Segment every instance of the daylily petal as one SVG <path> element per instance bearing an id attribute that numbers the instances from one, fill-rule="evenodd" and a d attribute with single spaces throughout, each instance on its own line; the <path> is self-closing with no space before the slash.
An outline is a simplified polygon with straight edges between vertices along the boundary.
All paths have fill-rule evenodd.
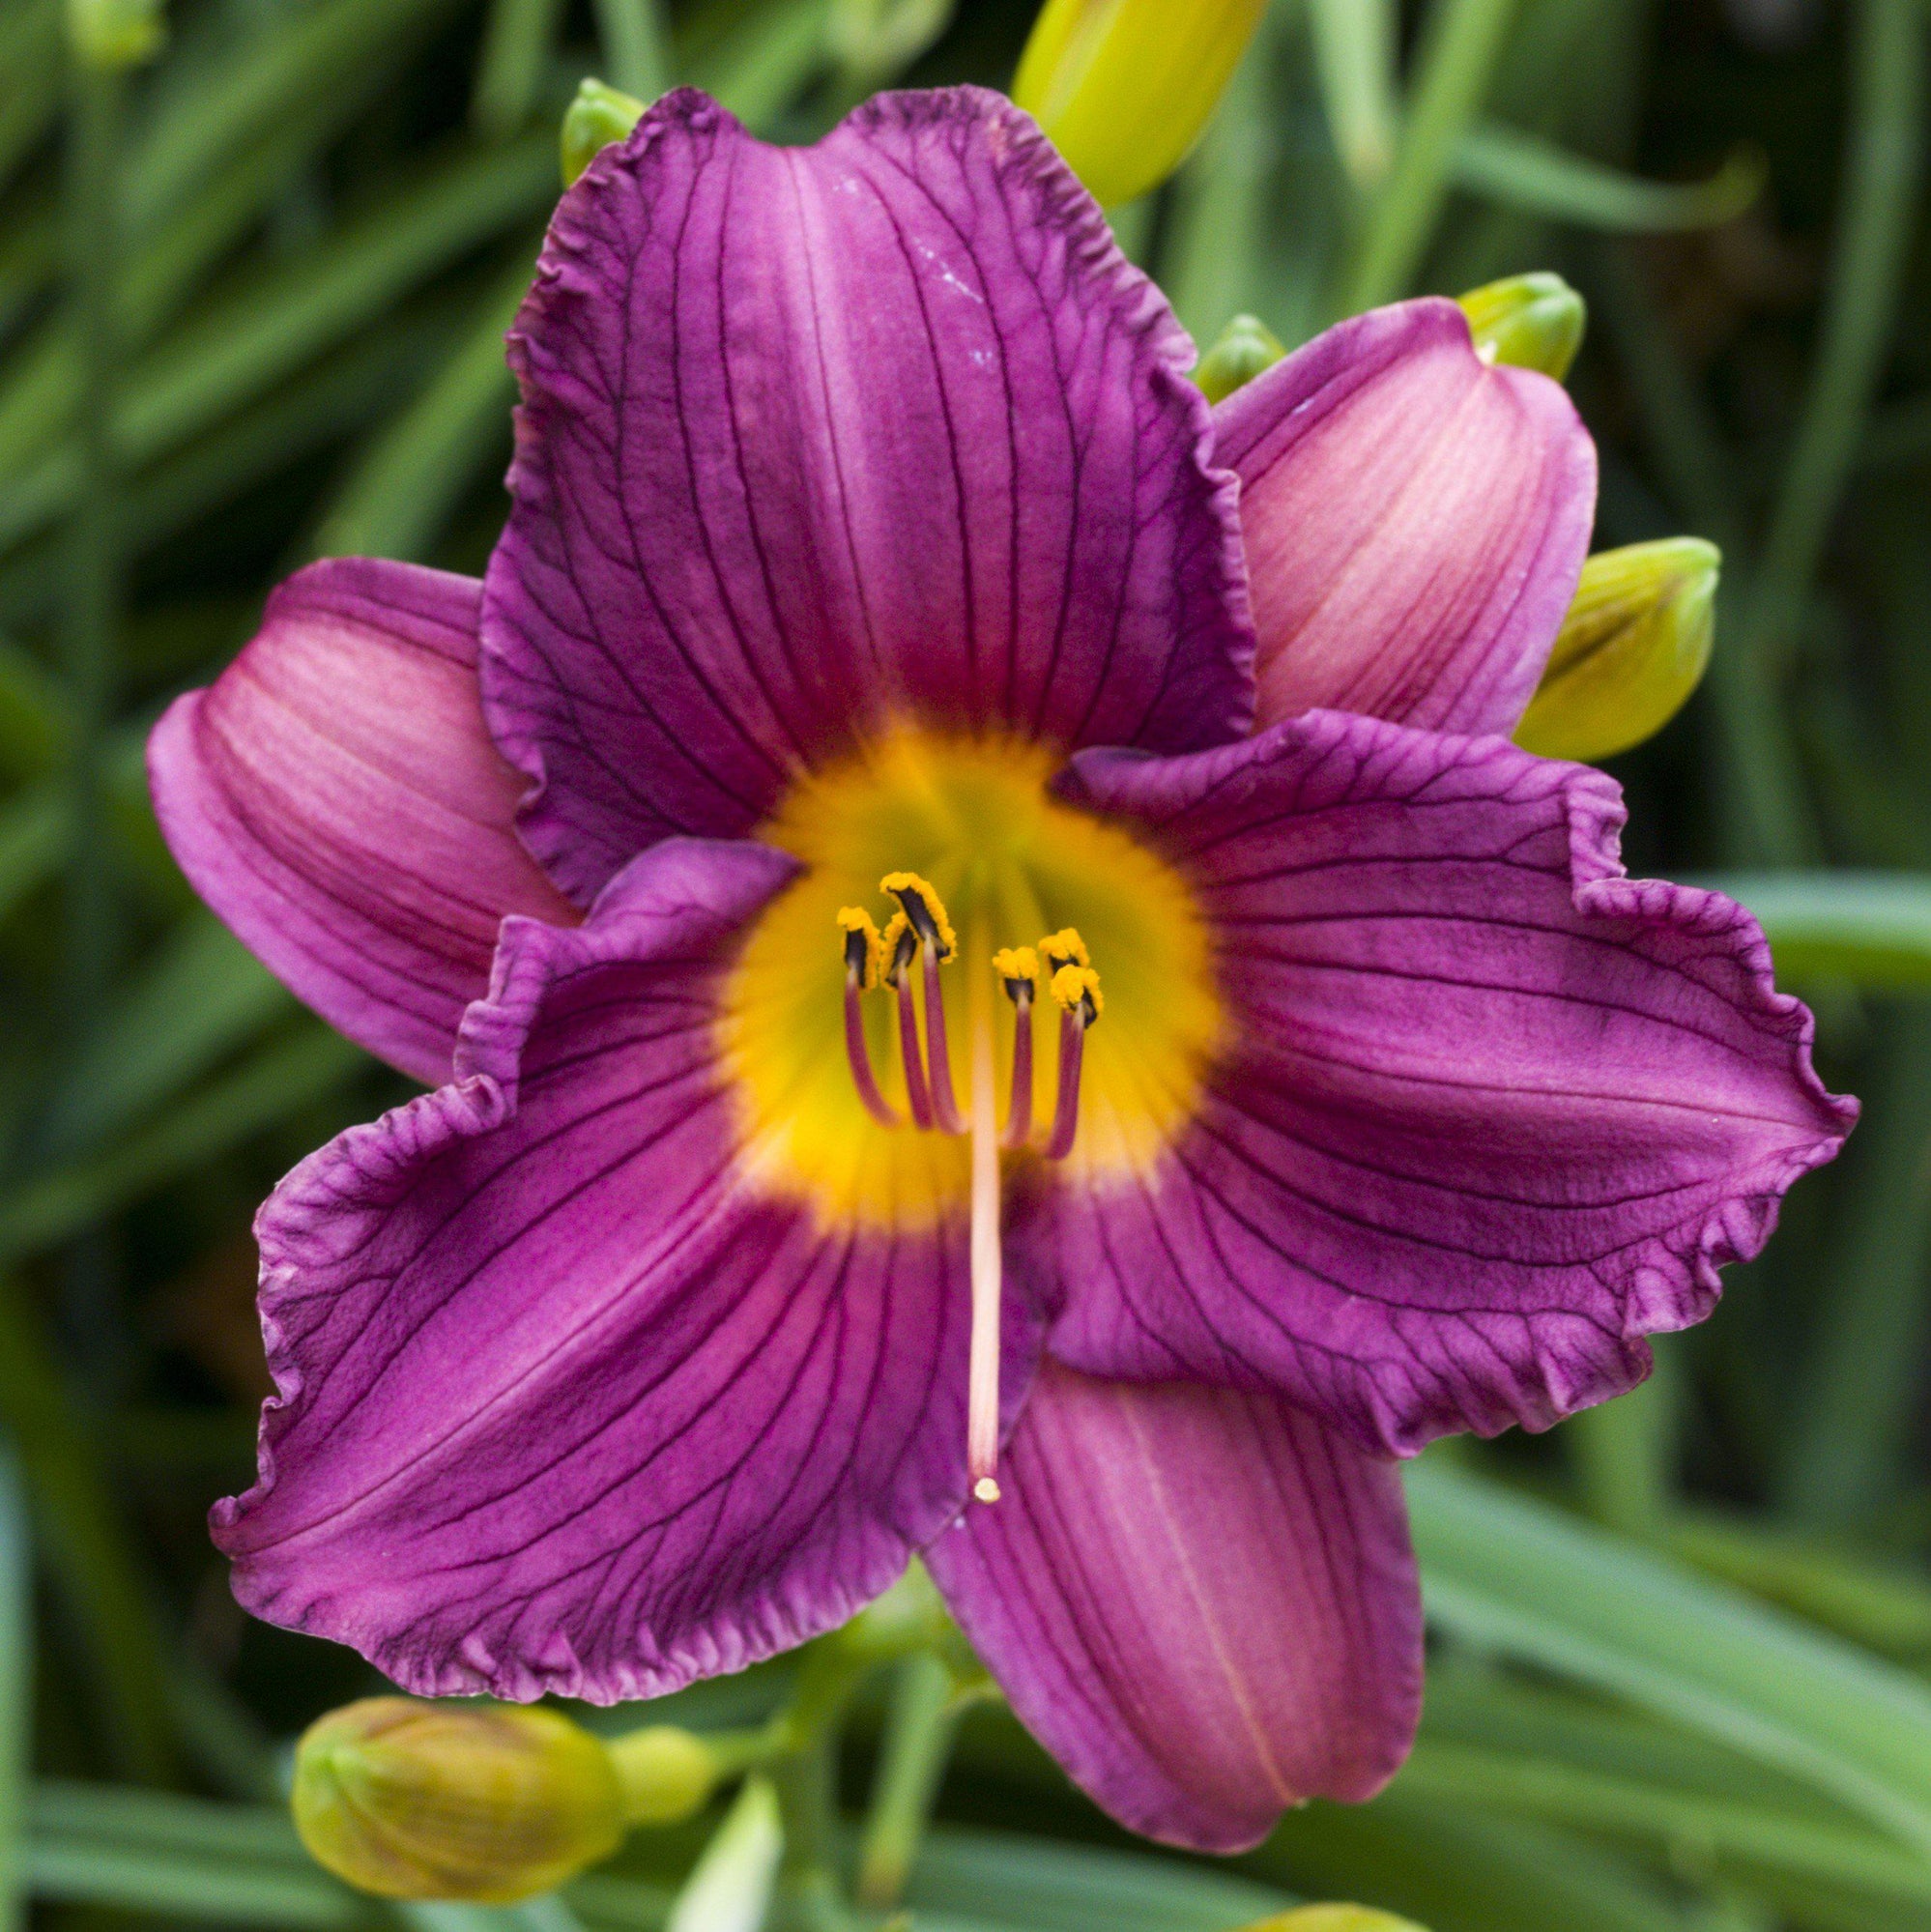
<path id="1" fill-rule="evenodd" d="M 735 1107 L 715 1069 L 715 992 L 743 923 L 794 874 L 794 861 L 762 845 L 663 842 L 623 872 L 579 930 L 506 921 L 490 996 L 465 1018 L 454 1083 L 344 1135 L 294 1171 L 261 1211 L 262 1312 L 278 1394 L 265 1408 L 259 1484 L 213 1515 L 243 1605 L 268 1619 L 351 1644 L 414 1692 L 638 1699 L 755 1660 L 838 1624 L 884 1587 L 964 1501 L 968 1304 L 963 1217 L 919 1228 L 825 1229 L 808 1206 L 763 1191 L 740 1157 Z"/>
<path id="2" fill-rule="evenodd" d="M 418 566 L 364 559 L 319 562 L 289 580 L 270 598 L 261 631 L 212 687 L 184 695 L 164 715 L 149 741 L 149 769 L 156 809 L 170 849 L 196 890 L 274 973 L 336 1027 L 392 1064 L 431 1084 L 447 1080 L 462 1011 L 486 991 L 499 924 L 511 911 L 570 923 L 578 917 L 519 843 L 512 822 L 521 781 L 496 751 L 482 720 L 476 668 L 480 584 Z"/>
<path id="3" fill-rule="evenodd" d="M 1343 321 L 1239 390 L 1216 410 L 1217 458 L 1237 470 L 1255 627 L 1259 719 L 1263 725 L 1313 707 L 1334 707 L 1444 731 L 1510 733 L 1527 705 L 1576 585 L 1592 528 L 1596 484 L 1595 447 L 1564 390 L 1540 373 L 1484 362 L 1473 350 L 1466 316 L 1453 301 L 1424 298 Z"/>
<path id="4" fill-rule="evenodd" d="M 796 772 L 836 755 L 888 713 L 1079 744 L 1196 748 L 1235 735 L 1251 717 L 1251 649 L 1232 476 L 1212 467 L 1209 411 L 1185 375 L 1192 347 L 1156 290 L 1116 249 L 1098 209 L 1028 120 L 995 94 L 970 89 L 875 98 L 813 149 L 767 147 L 695 91 L 670 95 L 562 198 L 510 350 L 522 389 L 510 522 L 486 577 L 483 687 L 497 742 L 534 784 L 523 829 L 559 882 L 583 899 L 648 841 L 675 832 L 735 835 L 757 825 Z"/>
<path id="5" fill-rule="evenodd" d="M 1761 1248 L 1786 1188 L 1835 1153 L 1857 1109 L 1825 1093 L 1810 1064 L 1811 1016 L 1772 988 L 1769 949 L 1750 915 L 1716 893 L 1624 877 L 1617 853 L 1622 793 L 1601 772 L 1530 757 L 1502 740 L 1454 738 L 1317 711 L 1224 751 L 1167 761 L 1095 751 L 1074 761 L 1065 793 L 1133 826 L 1191 879 L 1215 938 L 1230 1036 L 1191 1120 L 1138 1182 L 1097 1188 L 1071 1177 L 1025 1201 L 1011 1239 L 1020 1272 L 1066 1290 L 1053 1351 L 1093 1374 L 1193 1376 L 1277 1387 L 1371 1447 L 1407 1453 L 1445 1430 L 1537 1427 L 1628 1388 L 1648 1371 L 1647 1334 L 1700 1320 L 1719 1293 L 1718 1266 Z"/>
<path id="6" fill-rule="evenodd" d="M 1236 1852 L 1260 1841 L 1283 1809 L 1315 1795 L 1362 1802 L 1398 1769 L 1414 1736 L 1422 1689 L 1422 1613 L 1397 1474 L 1276 1397 L 1187 1383 L 1132 1384 L 1090 1379 L 1047 1360 L 1005 1453 L 999 1504 L 973 1509 L 926 1551 L 936 1582 L 1019 1715 L 1093 1800 L 1133 1831 L 1202 1851 Z"/>

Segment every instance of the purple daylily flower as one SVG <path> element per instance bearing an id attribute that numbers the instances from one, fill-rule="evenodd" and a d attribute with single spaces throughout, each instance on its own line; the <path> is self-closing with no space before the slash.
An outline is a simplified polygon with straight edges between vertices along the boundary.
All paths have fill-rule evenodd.
<path id="1" fill-rule="evenodd" d="M 274 1374 L 256 1486 L 214 1513 L 243 1603 L 262 1617 L 350 1643 L 416 1692 L 646 1698 L 837 1626 L 918 1553 L 1023 1719 L 1103 1805 L 1139 1831 L 1207 1849 L 1245 1847 L 1303 1797 L 1367 1798 L 1405 1755 L 1421 1694 L 1421 1610 L 1394 1459 L 1444 1431 L 1543 1426 L 1641 1379 L 1648 1335 L 1708 1313 L 1724 1261 L 1758 1250 L 1793 1179 L 1833 1155 L 1855 1113 L 1812 1074 L 1808 1014 L 1774 990 L 1758 928 L 1718 895 L 1623 876 L 1615 784 L 1509 744 L 1572 591 L 1592 524 L 1594 450 L 1558 386 L 1478 359 L 1453 303 L 1415 301 L 1340 325 L 1212 412 L 1186 379 L 1192 345 L 1030 121 L 994 94 L 881 96 L 809 151 L 762 146 L 699 94 L 672 95 L 564 196 L 510 349 L 522 391 L 509 523 L 482 583 L 374 561 L 318 563 L 284 585 L 234 668 L 166 714 L 151 751 L 161 823 L 195 886 L 291 988 L 350 1035 L 435 1088 L 298 1167 L 261 1211 L 262 1314 Z"/>

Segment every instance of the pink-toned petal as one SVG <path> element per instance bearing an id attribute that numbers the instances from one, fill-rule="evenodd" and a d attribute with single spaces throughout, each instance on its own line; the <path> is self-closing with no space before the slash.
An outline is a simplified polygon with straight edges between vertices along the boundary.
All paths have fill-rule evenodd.
<path id="1" fill-rule="evenodd" d="M 271 596 L 260 632 L 212 687 L 184 695 L 163 716 L 149 741 L 149 772 L 156 809 L 170 850 L 198 893 L 290 989 L 347 1035 L 425 1083 L 446 1081 L 463 1009 L 485 992 L 500 921 L 511 912 L 572 924 L 578 917 L 519 843 L 512 822 L 521 782 L 495 749 L 483 722 L 476 671 L 479 583 L 409 564 L 357 559 L 321 562 L 295 575 Z"/>
<path id="2" fill-rule="evenodd" d="M 794 873 L 793 859 L 759 845 L 669 840 L 633 862 L 576 931 L 513 918 L 505 924 L 490 997 L 466 1016 L 452 1084 L 344 1135 L 294 1171 L 261 1211 L 262 1312 L 278 1395 L 265 1407 L 258 1485 L 213 1515 L 242 1602 L 258 1616 L 352 1645 L 414 1692 L 642 1699 L 755 1660 L 840 1623 L 882 1588 L 964 1501 L 968 1300 L 963 1215 L 921 1226 L 826 1227 L 808 1203 L 773 1196 L 740 1165 L 734 1101 L 715 1061 L 716 997 L 743 925 Z M 1023 1388 L 1032 1342 L 1016 1323 L 1009 1368 Z"/>
<path id="3" fill-rule="evenodd" d="M 1562 388 L 1535 371 L 1486 364 L 1474 353 L 1464 313 L 1453 302 L 1428 298 L 1370 312 L 1338 325 L 1231 396 L 1216 411 L 1218 459 L 1237 470 L 1255 629 L 1259 718 L 1264 725 L 1313 707 L 1333 707 L 1434 729 L 1508 735 L 1525 710 L 1574 591 L 1592 529 L 1596 485 L 1595 447 Z"/>
<path id="4" fill-rule="evenodd" d="M 484 686 L 497 742 L 533 783 L 523 828 L 558 881 L 581 899 L 654 837 L 749 831 L 791 781 L 893 713 L 1075 744 L 1134 742 L 1173 750 L 1225 741 L 1252 718 L 1251 652 L 1233 478 L 1211 464 L 1212 420 L 1185 371 L 1193 351 L 1158 292 L 1117 251 L 1100 212 L 1028 119 L 994 93 L 967 89 L 877 97 L 813 148 L 778 149 L 753 139 L 714 102 L 687 90 L 660 101 L 625 145 L 607 149 L 559 205 L 534 287 L 509 340 L 522 393 L 509 524 L 486 577 Z"/>
<path id="5" fill-rule="evenodd" d="M 1046 1360 L 1005 1455 L 1000 1503 L 973 1509 L 926 1551 L 935 1580 L 1020 1716 L 1095 1802 L 1135 1831 L 1202 1851 L 1236 1852 L 1259 1842 L 1284 1809 L 1316 1795 L 1356 1802 L 1372 1796 L 1405 1758 L 1420 1713 L 1423 1612 L 1396 1471 L 1273 1396 L 1186 1383 L 1133 1384 L 1090 1379 Z"/>
<path id="6" fill-rule="evenodd" d="M 1068 1298 L 1050 1345 L 1087 1372 L 1156 1378 L 1189 1375 L 1280 1389 L 1370 1448 L 1405 1454 L 1446 1430 L 1536 1427 L 1628 1388 L 1648 1371 L 1646 1335 L 1701 1320 L 1718 1296 L 1720 1265 L 1759 1251 L 1789 1185 L 1837 1152 L 1857 1105 L 1826 1094 L 1810 1064 L 1811 1016 L 1772 987 L 1770 951 L 1750 915 L 1716 893 L 1624 877 L 1617 853 L 1622 794 L 1600 771 L 1533 758 L 1502 740 L 1455 738 L 1316 711 L 1225 751 L 1166 761 L 1097 752 L 1074 761 L 1066 793 L 1136 828 L 1189 877 L 1214 932 L 1229 1034 L 1191 1122 L 1136 1184 L 1047 1186 L 1023 1202 L 1011 1236 L 1016 1271 Z"/>

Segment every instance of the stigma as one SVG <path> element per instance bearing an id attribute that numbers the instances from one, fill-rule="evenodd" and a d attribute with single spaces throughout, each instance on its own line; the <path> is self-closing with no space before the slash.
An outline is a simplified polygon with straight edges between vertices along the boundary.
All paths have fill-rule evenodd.
<path id="1" fill-rule="evenodd" d="M 1031 944 L 988 948 L 989 934 L 974 928 L 970 955 L 965 955 L 937 890 L 917 873 L 886 873 L 879 889 L 899 903 L 881 931 L 863 908 L 844 907 L 836 914 L 844 959 L 845 1040 L 854 1086 L 868 1113 L 879 1127 L 964 1136 L 969 1139 L 969 1270 L 971 1312 L 968 1368 L 966 1459 L 972 1497 L 983 1504 L 996 1503 L 1002 1298 L 1001 1156 L 1031 1152 L 1063 1161 L 1077 1142 L 1084 1036 L 1105 1006 L 1098 974 L 1078 930 L 1065 928 Z M 908 1122 L 884 1099 L 872 1064 L 861 1010 L 864 995 L 884 988 L 894 995 Z M 1042 979 L 1059 1014 L 1058 1081 L 1053 1113 L 1043 1134 L 1034 1131 L 1032 1019 Z M 963 1110 L 956 1090 L 942 968 L 965 956 L 991 967 L 970 974 L 966 990 L 967 1098 Z M 1013 1009 L 1013 1043 L 1008 1078 L 996 1079 L 994 984 Z M 1005 1092 L 1004 1120 L 999 1119 L 1000 1085 Z"/>

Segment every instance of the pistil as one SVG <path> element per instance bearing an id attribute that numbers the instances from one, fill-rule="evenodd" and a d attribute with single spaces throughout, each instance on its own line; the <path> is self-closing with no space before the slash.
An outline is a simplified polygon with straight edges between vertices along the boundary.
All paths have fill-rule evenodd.
<path id="1" fill-rule="evenodd" d="M 1049 991 L 1061 1008 L 1057 1093 L 1054 1117 L 1045 1151 L 1047 1159 L 1063 1160 L 1071 1151 L 1077 1138 L 1080 1089 L 1085 1031 L 1095 1023 L 1104 1004 L 1098 974 L 1085 965 L 1063 964 L 1054 972 Z"/>
<path id="2" fill-rule="evenodd" d="M 1032 1119 L 1032 1010 L 1040 967 L 1037 953 L 1030 947 L 1003 949 L 994 955 L 993 966 L 1015 1008 L 1015 1037 L 1007 1120 L 1000 1144 L 1009 1150 L 1023 1147 L 1030 1139 Z"/>
<path id="3" fill-rule="evenodd" d="M 968 984 L 970 1109 L 970 1191 L 969 1259 L 971 1320 L 968 1361 L 967 1453 L 973 1497 L 983 1503 L 996 1502 L 1001 1494 L 995 1477 L 998 1451 L 1002 1279 L 1000 1210 L 999 1137 L 997 1132 L 991 987 L 975 972 Z"/>
<path id="4" fill-rule="evenodd" d="M 879 1091 L 871 1063 L 863 1025 L 862 994 L 879 986 L 883 963 L 883 940 L 870 914 L 860 908 L 847 907 L 838 910 L 838 923 L 846 936 L 844 945 L 846 975 L 844 1006 L 845 1039 L 853 1082 L 863 1105 L 879 1125 L 897 1127 L 900 1117 Z"/>

